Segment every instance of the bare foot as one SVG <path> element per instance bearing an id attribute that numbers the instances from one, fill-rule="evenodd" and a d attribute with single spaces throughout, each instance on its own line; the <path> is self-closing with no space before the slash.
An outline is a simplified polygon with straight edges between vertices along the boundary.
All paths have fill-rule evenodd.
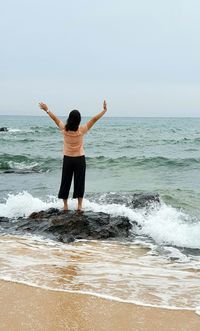
<path id="1" fill-rule="evenodd" d="M 83 213 L 84 212 L 83 209 L 79 209 L 79 208 L 75 211 L 78 213 Z"/>
<path id="2" fill-rule="evenodd" d="M 78 211 L 82 211 L 83 198 L 78 198 L 77 212 Z"/>
<path id="3" fill-rule="evenodd" d="M 64 211 L 68 211 L 68 205 L 67 201 L 68 203 L 67 199 L 63 199 L 64 206 L 63 209 Z"/>

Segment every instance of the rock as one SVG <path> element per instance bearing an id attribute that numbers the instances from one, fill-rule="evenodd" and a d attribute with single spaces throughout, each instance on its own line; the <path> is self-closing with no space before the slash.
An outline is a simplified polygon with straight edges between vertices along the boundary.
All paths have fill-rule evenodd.
<path id="1" fill-rule="evenodd" d="M 8 128 L 6 127 L 0 127 L 0 132 L 7 132 L 8 130 Z"/>
<path id="2" fill-rule="evenodd" d="M 93 194 L 92 196 L 88 195 L 88 199 L 95 202 L 99 199 L 100 199 L 101 203 L 106 204 L 112 204 L 123 205 L 129 208 L 143 208 L 155 202 L 160 203 L 159 195 L 156 193 L 148 193 L 150 192 L 144 193 L 145 192 L 131 194 L 129 193 L 123 192 L 111 193 L 113 192 L 108 192 L 103 195 L 100 193 Z M 95 199 L 93 199 L 93 196 L 95 196 Z"/>
<path id="3" fill-rule="evenodd" d="M 133 208 L 142 208 L 146 207 L 154 202 L 156 203 L 160 203 L 160 199 L 158 194 L 156 193 L 135 193 L 134 195 L 133 193 L 133 198 L 132 202 Z"/>
<path id="4" fill-rule="evenodd" d="M 2 223 L 7 222 L 5 223 L 9 222 L 9 218 L 5 217 L 0 217 L 0 223 Z"/>
<path id="5" fill-rule="evenodd" d="M 75 239 L 73 236 L 65 235 L 61 236 L 60 235 L 59 241 L 60 241 L 64 243 L 70 243 L 75 241 Z M 76 239 L 80 239 L 81 238 L 76 238 Z"/>
<path id="6" fill-rule="evenodd" d="M 59 209 L 53 208 L 49 208 L 51 209 L 47 209 L 49 210 L 47 211 L 33 212 L 30 216 L 29 214 L 29 218 L 34 219 L 41 219 L 43 217 L 48 214 L 48 216 L 50 215 L 59 213 Z"/>
<path id="7" fill-rule="evenodd" d="M 42 235 L 52 239 L 67 243 L 79 239 L 94 239 L 125 238 L 129 237 L 129 233 L 132 226 L 128 218 L 124 217 L 114 217 L 105 213 L 96 213 L 91 211 L 79 213 L 74 211 L 65 212 L 52 208 L 46 211 L 34 212 L 27 218 L 19 218 L 13 222 L 11 219 L 8 226 L 8 221 L 6 227 L 2 226 L 10 233 L 30 233 Z"/>

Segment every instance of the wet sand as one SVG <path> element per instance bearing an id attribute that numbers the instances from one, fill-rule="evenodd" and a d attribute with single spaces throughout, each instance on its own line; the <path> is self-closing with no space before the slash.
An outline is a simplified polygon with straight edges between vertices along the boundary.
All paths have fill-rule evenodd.
<path id="1" fill-rule="evenodd" d="M 146 307 L 112 301 L 88 295 L 60 292 L 37 288 L 12 282 L 0 281 L 0 331 L 56 331 L 65 330 L 98 331 L 102 330 L 109 331 L 127 331 L 131 330 L 136 331 L 155 331 L 159 330 L 166 331 L 174 330 L 179 331 L 195 331 L 200 330 L 200 317 L 193 312 L 187 311 L 179 311 Z"/>

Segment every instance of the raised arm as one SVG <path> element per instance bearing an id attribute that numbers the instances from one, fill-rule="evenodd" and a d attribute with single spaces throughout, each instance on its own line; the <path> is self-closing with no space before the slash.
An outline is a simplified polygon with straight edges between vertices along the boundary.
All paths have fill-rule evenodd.
<path id="1" fill-rule="evenodd" d="M 87 125 L 88 131 L 107 111 L 107 105 L 105 100 L 104 99 L 103 106 L 103 111 L 102 111 L 96 115 L 87 122 Z"/>
<path id="2" fill-rule="evenodd" d="M 52 112 L 48 109 L 48 106 L 44 103 L 40 102 L 39 105 L 40 108 L 46 112 L 49 116 L 56 124 L 58 126 L 61 128 L 63 126 L 64 126 L 63 122 Z"/>

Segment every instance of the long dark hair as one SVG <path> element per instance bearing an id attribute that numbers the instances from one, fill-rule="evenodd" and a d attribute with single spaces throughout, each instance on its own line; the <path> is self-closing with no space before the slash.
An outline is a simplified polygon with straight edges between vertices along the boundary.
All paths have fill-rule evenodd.
<path id="1" fill-rule="evenodd" d="M 72 110 L 69 115 L 65 126 L 65 130 L 68 131 L 77 131 L 80 123 L 81 121 L 81 115 L 79 111 L 77 110 Z"/>

